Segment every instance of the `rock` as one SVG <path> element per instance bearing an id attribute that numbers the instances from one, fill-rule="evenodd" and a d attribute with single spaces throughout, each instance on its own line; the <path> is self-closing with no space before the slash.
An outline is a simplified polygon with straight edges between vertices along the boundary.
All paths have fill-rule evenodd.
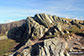
<path id="1" fill-rule="evenodd" d="M 51 31 L 50 33 L 49 31 L 49 35 L 52 35 Z"/>
<path id="2" fill-rule="evenodd" d="M 79 23 L 78 20 L 74 19 L 76 20 L 72 20 L 71 23 L 73 25 L 75 25 Z"/>
<path id="3" fill-rule="evenodd" d="M 39 23 L 45 26 L 45 27 L 49 27 L 49 26 L 52 22 L 48 15 L 46 14 L 37 14 L 34 16 L 38 18 L 34 20 L 38 21 L 38 23 Z"/>
<path id="4" fill-rule="evenodd" d="M 34 17 L 27 17 L 27 19 L 26 20 L 23 20 L 18 22 L 13 22 L 14 23 L 2 24 L 2 25 L 0 25 L 0 31 L 2 31 L 2 26 L 6 34 L 7 34 L 8 38 L 13 39 L 13 40 L 16 40 L 16 42 L 19 42 L 20 39 L 24 39 L 24 40 L 32 37 L 32 38 L 40 38 L 43 37 L 44 34 L 49 30 L 49 28 L 53 27 L 53 26 L 57 26 L 59 32 L 60 31 L 63 35 L 62 28 L 60 27 L 61 25 L 57 25 L 57 20 L 58 22 L 61 22 L 61 18 L 56 16 L 51 16 L 51 15 L 48 15 L 43 13 L 42 14 L 36 14 Z M 7 29 L 4 29 L 4 28 L 6 28 L 7 25 Z M 7 30 L 6 32 L 5 30 Z M 25 27 L 24 24 L 25 24 Z M 8 30 L 10 30 L 8 31 Z M 22 25 L 23 25 L 23 26 Z M 24 33 L 24 34 L 23 34 Z M 54 33 L 53 34 L 54 34 Z"/>
<path id="5" fill-rule="evenodd" d="M 57 29 L 54 29 L 55 32 L 57 32 Z"/>
<path id="6" fill-rule="evenodd" d="M 29 48 L 25 48 L 22 52 L 22 56 L 31 56 L 30 49 L 31 49 L 31 45 Z"/>
<path id="7" fill-rule="evenodd" d="M 69 31 L 65 30 L 64 32 L 67 34 L 69 34 Z"/>
<path id="8" fill-rule="evenodd" d="M 69 23 L 66 19 L 65 22 L 65 23 Z"/>
<path id="9" fill-rule="evenodd" d="M 41 25 L 34 20 L 34 18 L 30 17 L 28 17 L 26 21 L 27 25 L 27 29 L 29 39 L 30 37 L 35 38 L 33 37 L 41 38 L 48 29 L 42 25 Z"/>
<path id="10" fill-rule="evenodd" d="M 17 42 L 24 42 L 25 40 L 26 38 L 27 40 L 26 32 L 27 34 L 25 24 L 22 25 L 24 26 L 16 27 L 15 27 L 9 30 L 7 36 L 9 39 L 12 39 L 16 41 Z"/>
<path id="11" fill-rule="evenodd" d="M 63 36 L 64 32 L 62 30 L 61 24 L 59 22 L 56 27 L 57 27 L 58 30 Z"/>
<path id="12" fill-rule="evenodd" d="M 11 36 L 11 37 L 14 36 L 15 37 L 14 40 L 20 40 L 21 41 L 20 44 L 23 44 L 24 43 L 24 45 L 22 46 L 18 50 L 16 50 L 16 52 L 14 54 L 18 55 L 17 54 L 19 55 L 18 52 L 20 53 L 20 55 L 23 55 L 23 56 L 70 56 L 68 52 L 69 51 L 69 48 L 68 47 L 70 45 L 71 48 L 71 45 L 67 43 L 69 40 L 72 43 L 71 41 L 72 41 L 73 38 L 70 38 L 71 36 L 70 35 L 67 36 L 66 34 L 69 34 L 69 31 L 68 30 L 66 31 L 65 32 L 63 30 L 70 29 L 72 25 L 76 25 L 77 27 L 78 24 L 77 21 L 74 20 L 70 21 L 63 18 L 57 17 L 57 16 L 51 16 L 51 15 L 48 15 L 43 13 L 42 14 L 37 14 L 33 17 L 30 16 L 30 17 L 27 17 L 27 19 L 25 20 L 26 21 L 25 24 L 22 25 L 23 25 L 17 28 L 15 28 L 11 30 L 8 32 L 10 37 Z M 63 38 L 63 36 L 65 34 L 66 38 Z M 69 38 L 71 39 L 68 39 L 68 36 L 70 36 Z M 14 34 L 13 36 L 12 34 Z M 72 48 L 71 50 L 73 50 Z M 70 24 L 70 25 L 67 25 Z M 69 27 L 69 26 L 71 26 Z M 68 27 L 68 28 L 67 28 Z M 21 40 L 22 40 L 22 41 Z M 75 41 L 75 40 L 74 40 Z"/>
<path id="13" fill-rule="evenodd" d="M 66 49 L 66 45 L 65 42 L 64 42 L 59 38 L 54 38 L 52 39 L 47 39 L 46 41 L 45 39 L 43 43 L 38 43 L 32 46 L 31 47 L 31 48 L 24 49 L 22 53 L 26 56 L 64 56 L 64 50 Z M 30 53 L 30 51 L 31 51 L 31 52 Z"/>

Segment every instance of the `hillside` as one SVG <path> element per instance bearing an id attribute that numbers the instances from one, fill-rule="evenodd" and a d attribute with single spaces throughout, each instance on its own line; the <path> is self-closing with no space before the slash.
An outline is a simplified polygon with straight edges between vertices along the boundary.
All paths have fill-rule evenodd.
<path id="1" fill-rule="evenodd" d="M 11 40 L 17 41 L 15 42 L 20 44 L 16 45 L 16 46 L 13 51 L 10 52 L 12 53 L 7 53 L 3 55 L 14 56 L 71 56 L 69 55 L 74 56 L 74 55 L 78 56 L 82 55 L 83 56 L 84 54 L 84 21 L 82 20 L 71 19 L 59 17 L 54 15 L 51 15 L 43 13 L 41 14 L 37 14 L 33 17 L 27 17 L 26 20 L 23 20 L 11 23 L 5 24 L 0 25 L 0 32 L 1 36 L 6 35 L 8 39 L 13 39 Z M 81 54 L 79 53 L 75 53 L 76 52 L 81 52 Z M 75 52 L 73 53 L 71 52 Z"/>
<path id="2" fill-rule="evenodd" d="M 12 28 L 14 27 L 18 27 L 22 25 L 24 22 L 25 24 L 25 20 L 20 20 L 22 21 L 18 21 L 10 23 L 4 24 L 0 24 L 0 35 L 2 34 L 6 34 L 4 33 L 6 32 Z"/>

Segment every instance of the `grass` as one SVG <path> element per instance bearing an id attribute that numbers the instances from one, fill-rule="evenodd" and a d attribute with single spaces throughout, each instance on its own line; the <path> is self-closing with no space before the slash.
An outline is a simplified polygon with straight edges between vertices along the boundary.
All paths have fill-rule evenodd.
<path id="1" fill-rule="evenodd" d="M 3 36 L 7 34 L 5 34 L 0 34 L 0 36 Z"/>
<path id="2" fill-rule="evenodd" d="M 68 38 L 68 36 L 72 36 L 74 34 L 72 33 L 67 33 L 61 36 L 64 38 Z"/>
<path id="3" fill-rule="evenodd" d="M 56 35 L 47 35 L 49 36 L 45 36 L 48 37 L 56 37 Z"/>
<path id="4" fill-rule="evenodd" d="M 70 34 L 75 34 L 80 36 L 84 36 L 84 28 L 80 29 L 80 28 L 74 25 L 69 29 L 67 29 L 65 30 L 70 32 Z M 65 34 L 64 37 L 67 37 L 68 34 Z M 64 29 L 63 30 L 64 32 Z"/>
<path id="5" fill-rule="evenodd" d="M 4 39 L 6 40 L 0 40 L 0 56 L 2 56 L 7 53 L 12 52 L 10 51 L 13 47 L 14 49 L 14 47 L 16 43 L 14 40 L 8 39 Z"/>
<path id="6" fill-rule="evenodd" d="M 75 25 L 71 27 L 68 31 L 72 33 L 79 33 L 80 31 L 80 29 L 76 26 Z"/>

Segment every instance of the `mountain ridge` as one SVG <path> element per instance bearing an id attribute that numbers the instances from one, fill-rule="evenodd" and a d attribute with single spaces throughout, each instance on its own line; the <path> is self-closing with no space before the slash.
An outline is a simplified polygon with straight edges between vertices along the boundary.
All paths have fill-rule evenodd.
<path id="1" fill-rule="evenodd" d="M 43 13 L 41 14 L 37 14 L 33 17 L 27 17 L 25 21 L 24 19 L 24 23 L 23 21 L 21 25 L 20 23 L 20 26 L 14 27 L 9 30 L 8 29 L 7 37 L 10 39 L 12 39 L 19 43 L 15 48 L 14 53 L 13 51 L 10 55 L 9 53 L 9 56 L 19 56 L 17 55 L 22 56 L 20 55 L 25 56 L 66 56 L 64 55 L 69 56 L 73 54 L 69 54 L 69 52 L 76 51 L 80 51 L 82 52 L 84 46 L 83 45 L 84 41 L 83 43 L 84 39 L 82 42 L 81 39 L 83 39 L 84 35 L 83 37 L 84 31 L 84 21 L 68 19 L 55 16 Z"/>

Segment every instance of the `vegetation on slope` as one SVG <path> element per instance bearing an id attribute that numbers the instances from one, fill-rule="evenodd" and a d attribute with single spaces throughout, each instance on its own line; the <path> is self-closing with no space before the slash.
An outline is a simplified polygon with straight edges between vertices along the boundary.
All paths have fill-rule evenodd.
<path id="1" fill-rule="evenodd" d="M 2 56 L 7 53 L 10 53 L 13 48 L 15 47 L 16 43 L 14 40 L 8 39 L 4 39 L 6 40 L 0 40 L 0 56 Z"/>

